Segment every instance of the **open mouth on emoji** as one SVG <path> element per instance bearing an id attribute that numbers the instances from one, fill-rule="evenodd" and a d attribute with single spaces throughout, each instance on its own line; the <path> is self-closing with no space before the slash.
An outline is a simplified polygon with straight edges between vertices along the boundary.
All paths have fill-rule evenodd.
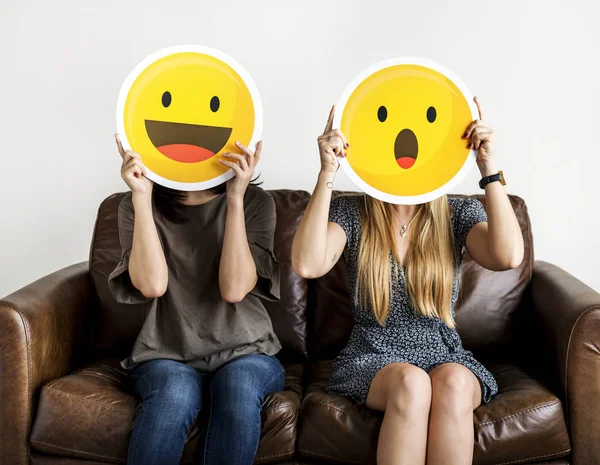
<path id="1" fill-rule="evenodd" d="M 145 120 L 146 131 L 150 140 L 157 150 L 167 157 L 175 161 L 185 163 L 193 163 L 207 160 L 212 157 L 224 147 L 232 133 L 232 128 L 149 120 Z"/>
<path id="2" fill-rule="evenodd" d="M 395 140 L 394 149 L 394 153 L 397 164 L 404 169 L 408 169 L 412 167 L 416 161 L 418 154 L 418 141 L 413 131 L 409 129 L 403 129 L 398 134 Z"/>

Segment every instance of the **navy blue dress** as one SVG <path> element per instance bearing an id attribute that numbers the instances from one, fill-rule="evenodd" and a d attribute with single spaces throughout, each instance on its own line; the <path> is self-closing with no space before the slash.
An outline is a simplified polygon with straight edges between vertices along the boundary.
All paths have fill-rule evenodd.
<path id="1" fill-rule="evenodd" d="M 327 389 L 328 393 L 352 398 L 359 403 L 365 402 L 373 378 L 386 365 L 396 362 L 408 363 L 420 367 L 428 373 L 442 363 L 456 363 L 465 366 L 479 379 L 482 391 L 482 401 L 486 404 L 497 391 L 497 384 L 492 374 L 474 358 L 471 352 L 464 349 L 456 329 L 450 328 L 440 319 L 426 317 L 414 311 L 405 290 L 402 267 L 397 280 L 393 280 L 389 315 L 384 325 L 379 324 L 370 308 L 362 308 L 355 303 L 359 247 L 361 234 L 361 215 L 365 200 L 365 195 L 344 195 L 333 199 L 328 220 L 339 224 L 346 233 L 347 241 L 345 258 L 348 270 L 352 312 L 356 322 L 347 345 L 334 362 L 332 374 Z M 448 198 L 451 211 L 451 221 L 456 247 L 457 263 L 461 262 L 464 255 L 464 242 L 469 231 L 476 223 L 488 221 L 485 211 L 478 200 L 470 198 Z M 458 297 L 460 281 L 460 270 L 457 266 L 454 276 L 451 303 L 452 315 Z M 390 260 L 395 261 L 390 252 Z"/>

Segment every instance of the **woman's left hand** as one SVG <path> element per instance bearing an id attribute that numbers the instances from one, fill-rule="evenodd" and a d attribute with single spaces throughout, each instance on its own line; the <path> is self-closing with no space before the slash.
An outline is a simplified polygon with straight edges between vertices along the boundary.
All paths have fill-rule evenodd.
<path id="1" fill-rule="evenodd" d="M 495 131 L 488 123 L 484 121 L 484 117 L 483 110 L 478 98 L 476 96 L 474 100 L 477 106 L 479 115 L 479 119 L 474 120 L 467 128 L 462 138 L 470 140 L 467 147 L 477 152 L 476 162 L 481 172 L 482 176 L 486 176 L 496 172 L 494 156 L 495 149 L 494 145 Z"/>
<path id="2" fill-rule="evenodd" d="M 244 195 L 247 188 L 254 175 L 254 169 L 260 158 L 262 149 L 262 141 L 258 141 L 255 153 L 242 144 L 236 141 L 236 145 L 244 154 L 225 153 L 221 156 L 231 160 L 220 159 L 219 162 L 233 170 L 235 174 L 234 178 L 227 182 L 227 192 L 228 198 L 236 200 L 243 200 Z"/>

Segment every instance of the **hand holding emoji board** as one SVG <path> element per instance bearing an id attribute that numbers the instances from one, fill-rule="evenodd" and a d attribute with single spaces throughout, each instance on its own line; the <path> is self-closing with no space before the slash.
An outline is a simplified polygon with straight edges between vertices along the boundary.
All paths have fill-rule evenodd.
<path id="1" fill-rule="evenodd" d="M 461 181 L 475 163 L 475 152 L 468 149 L 466 141 L 461 138 L 466 128 L 477 116 L 477 110 L 465 85 L 450 71 L 431 61 L 418 58 L 398 58 L 379 63 L 367 69 L 350 83 L 337 106 L 333 127 L 342 131 L 350 145 L 346 152 L 348 157 L 340 159 L 342 169 L 358 187 L 368 194 L 382 201 L 398 204 L 416 204 L 431 201 L 449 192 L 451 188 Z"/>
<path id="2" fill-rule="evenodd" d="M 253 150 L 261 136 L 262 128 L 262 108 L 259 94 L 250 76 L 234 59 L 217 50 L 206 47 L 189 45 L 166 48 L 151 55 L 138 64 L 122 84 L 117 103 L 117 128 L 124 148 L 139 153 L 148 171 L 148 177 L 159 184 L 178 190 L 205 190 L 223 183 L 234 176 L 233 171 L 217 162 L 223 152 L 240 153 L 235 144 L 237 140 Z"/>

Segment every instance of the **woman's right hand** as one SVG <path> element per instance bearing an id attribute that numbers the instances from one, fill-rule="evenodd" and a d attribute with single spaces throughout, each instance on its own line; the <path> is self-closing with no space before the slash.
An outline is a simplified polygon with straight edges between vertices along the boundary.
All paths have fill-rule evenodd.
<path id="1" fill-rule="evenodd" d="M 122 145 L 118 134 L 115 134 L 115 138 L 119 153 L 122 158 L 121 174 L 122 178 L 131 190 L 133 194 L 137 194 L 148 195 L 152 193 L 153 183 L 150 179 L 146 177 L 147 171 L 143 163 L 139 154 L 130 150 L 125 151 Z"/>
<path id="2" fill-rule="evenodd" d="M 349 146 L 343 135 L 339 129 L 333 130 L 332 128 L 335 110 L 335 105 L 331 109 L 325 129 L 322 135 L 318 137 L 318 144 L 320 153 L 321 165 L 321 172 L 334 173 L 338 171 L 339 165 L 338 157 L 346 157 L 346 152 L 345 151 Z"/>

